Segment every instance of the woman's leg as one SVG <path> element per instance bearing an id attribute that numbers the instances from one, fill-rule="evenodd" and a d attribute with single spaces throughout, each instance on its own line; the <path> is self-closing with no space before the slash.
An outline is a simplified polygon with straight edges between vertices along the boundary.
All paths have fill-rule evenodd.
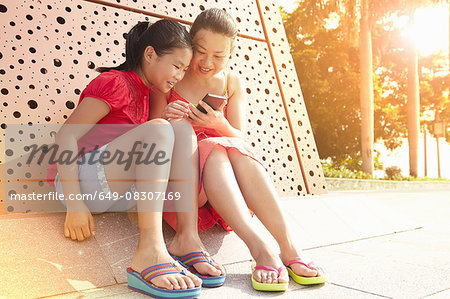
<path id="1" fill-rule="evenodd" d="M 297 250 L 291 236 L 281 207 L 279 203 L 278 196 L 271 180 L 263 166 L 252 158 L 242 154 L 236 149 L 228 149 L 228 155 L 241 191 L 249 208 L 253 211 L 273 236 L 279 245 L 280 249 L 280 256 L 284 264 L 290 260 L 295 259 L 301 259 L 300 254 L 301 252 Z M 291 267 L 296 274 L 304 276 L 316 276 L 319 272 L 299 264 L 293 264 Z"/>
<path id="2" fill-rule="evenodd" d="M 203 172 L 203 184 L 209 202 L 245 243 L 249 249 L 251 254 L 258 265 L 270 266 L 277 269 L 282 265 L 280 259 L 271 251 L 269 247 L 253 228 L 254 224 L 244 200 L 237 182 L 235 178 L 233 169 L 228 156 L 226 149 L 220 146 L 216 146 L 211 152 L 205 164 Z M 265 283 L 288 282 L 287 272 L 283 271 L 279 279 L 274 271 L 256 270 L 254 274 L 255 279 L 261 282 Z"/>
<path id="3" fill-rule="evenodd" d="M 136 272 L 141 272 L 146 268 L 153 265 L 163 263 L 172 263 L 173 261 L 165 246 L 162 231 L 162 209 L 164 201 L 162 199 L 156 200 L 157 195 L 166 191 L 170 169 L 170 162 L 157 164 L 153 163 L 138 163 L 139 153 L 132 156 L 133 162 L 129 164 L 130 168 L 126 169 L 127 164 L 109 163 L 104 166 L 106 174 L 111 191 L 124 194 L 134 182 L 137 191 L 148 196 L 154 195 L 153 200 L 146 199 L 138 201 L 138 222 L 140 233 L 138 245 L 131 262 L 131 266 Z M 107 149 L 111 154 L 123 152 L 128 159 L 134 147 L 135 152 L 142 153 L 141 162 L 155 143 L 154 156 L 158 151 L 166 155 L 161 161 L 172 157 L 174 137 L 171 125 L 167 121 L 155 119 L 128 132 L 110 143 Z M 193 275 L 186 276 L 178 274 L 170 274 L 157 277 L 151 280 L 155 285 L 169 289 L 191 288 L 200 285 L 201 281 Z"/>
<path id="4" fill-rule="evenodd" d="M 198 235 L 198 216 L 199 164 L 198 155 L 197 138 L 191 124 L 185 119 L 178 119 L 170 121 L 174 129 L 175 140 L 171 166 L 169 187 L 172 192 L 180 192 L 181 198 L 176 207 L 177 211 L 177 230 L 175 235 L 168 248 L 170 253 L 177 256 L 182 256 L 191 252 L 200 251 L 206 251 Z M 208 263 L 204 262 L 195 265 L 196 270 L 202 274 L 207 274 L 213 276 L 217 276 L 226 273 L 221 265 L 216 265 L 217 269 Z"/>

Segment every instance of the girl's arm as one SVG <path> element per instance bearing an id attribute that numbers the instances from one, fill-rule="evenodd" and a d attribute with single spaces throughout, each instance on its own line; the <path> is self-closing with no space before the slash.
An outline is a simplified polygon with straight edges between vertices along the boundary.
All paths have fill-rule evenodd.
<path id="1" fill-rule="evenodd" d="M 157 118 L 161 118 L 165 107 L 167 106 L 167 95 L 158 91 L 154 91 L 150 92 L 149 99 L 149 120 L 151 120 Z"/>
<path id="2" fill-rule="evenodd" d="M 59 146 L 58 151 L 61 153 L 66 150 L 76 156 L 79 151 L 77 141 L 84 135 L 102 118 L 110 112 L 109 106 L 104 102 L 94 98 L 86 97 L 77 107 L 56 135 L 56 144 Z M 67 206 L 67 211 L 64 232 L 65 236 L 73 239 L 81 241 L 93 234 L 95 229 L 92 216 L 83 201 L 74 201 L 66 200 Z M 70 194 L 81 194 L 80 189 L 77 163 L 69 163 L 69 165 L 57 165 L 58 172 L 60 177 L 64 192 L 65 198 L 68 199 Z"/>
<path id="3" fill-rule="evenodd" d="M 59 147 L 58 149 L 60 153 L 66 150 L 75 155 L 79 152 L 77 141 L 84 135 L 102 118 L 110 112 L 109 106 L 104 102 L 94 98 L 86 97 L 77 107 L 58 132 L 56 136 L 56 143 Z M 76 194 L 80 193 L 79 184 L 66 184 L 65 180 L 69 180 L 73 179 L 78 180 L 78 167 L 77 163 L 69 163 L 69 165 L 63 164 L 57 166 L 58 172 L 60 176 L 66 198 L 70 194 Z"/>
<path id="4" fill-rule="evenodd" d="M 157 118 L 162 118 L 167 120 L 171 119 L 182 118 L 189 112 L 188 104 L 184 102 L 179 100 L 167 104 L 170 93 L 165 94 L 158 91 L 150 92 L 149 101 L 150 101 L 149 106 L 150 111 L 149 112 L 149 120 Z"/>

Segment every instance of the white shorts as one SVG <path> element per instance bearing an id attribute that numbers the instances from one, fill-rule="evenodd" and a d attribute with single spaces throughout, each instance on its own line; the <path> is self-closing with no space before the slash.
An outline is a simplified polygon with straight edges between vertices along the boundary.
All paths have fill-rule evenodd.
<path id="1" fill-rule="evenodd" d="M 84 159 L 85 163 L 78 166 L 81 194 L 89 194 L 92 196 L 85 196 L 90 200 L 84 200 L 84 202 L 92 213 L 115 212 L 124 212 L 136 206 L 137 201 L 131 200 L 136 190 L 134 183 L 125 194 L 118 196 L 111 192 L 106 176 L 103 163 L 89 164 L 87 161 L 97 159 L 102 152 L 105 151 L 108 143 L 97 150 L 85 154 Z M 60 180 L 59 174 L 57 174 L 54 181 L 56 192 L 64 194 L 62 184 Z M 66 206 L 66 204 L 65 200 L 61 200 L 64 206 Z"/>

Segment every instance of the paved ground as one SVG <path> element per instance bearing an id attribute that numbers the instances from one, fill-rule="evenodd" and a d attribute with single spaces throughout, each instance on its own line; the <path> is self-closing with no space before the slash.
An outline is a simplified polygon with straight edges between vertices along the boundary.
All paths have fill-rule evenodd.
<path id="1" fill-rule="evenodd" d="M 227 282 L 223 287 L 214 289 L 203 289 L 201 298 L 247 298 L 266 297 L 289 298 L 450 298 L 450 190 L 422 191 L 335 192 L 319 197 L 305 197 L 298 199 L 285 199 L 282 203 L 299 246 L 305 249 L 306 253 L 326 269 L 329 281 L 326 285 L 311 287 L 301 287 L 291 280 L 289 290 L 284 293 L 265 293 L 254 291 L 251 286 L 250 275 L 251 257 L 242 242 L 233 234 L 214 228 L 201 234 L 204 242 L 216 259 L 225 264 L 228 274 Z M 125 214 L 104 214 L 95 216 L 97 236 L 80 244 L 66 239 L 61 235 L 64 215 L 55 213 L 42 215 L 14 214 L 0 215 L 0 297 L 11 298 L 20 297 L 107 298 L 150 298 L 127 289 L 125 272 L 137 242 L 138 230 Z M 174 235 L 172 230 L 166 227 L 165 234 L 168 240 Z M 260 223 L 255 224 L 264 233 Z"/>

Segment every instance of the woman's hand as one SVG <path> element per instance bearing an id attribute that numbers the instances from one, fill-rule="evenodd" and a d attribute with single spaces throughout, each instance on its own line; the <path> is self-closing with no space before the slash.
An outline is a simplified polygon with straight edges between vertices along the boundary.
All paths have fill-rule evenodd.
<path id="1" fill-rule="evenodd" d="M 85 208 L 81 206 L 77 206 L 77 211 L 73 212 L 67 211 L 66 216 L 64 227 L 64 233 L 65 237 L 70 238 L 73 240 L 83 241 L 92 235 L 93 237 L 95 234 L 95 230 L 94 221 L 92 215 L 86 206 L 82 203 Z"/>
<path id="2" fill-rule="evenodd" d="M 199 126 L 211 128 L 219 131 L 225 127 L 229 125 L 228 121 L 223 114 L 223 110 L 227 103 L 227 101 L 223 101 L 220 107 L 216 110 L 212 109 L 206 102 L 200 101 L 199 104 L 205 109 L 207 113 L 204 113 L 199 110 L 193 105 L 189 104 L 190 111 L 188 114 L 192 124 Z"/>
<path id="3" fill-rule="evenodd" d="M 162 118 L 167 120 L 177 118 L 181 118 L 186 117 L 189 112 L 189 104 L 183 101 L 179 100 L 177 100 L 166 105 L 162 113 Z"/>

